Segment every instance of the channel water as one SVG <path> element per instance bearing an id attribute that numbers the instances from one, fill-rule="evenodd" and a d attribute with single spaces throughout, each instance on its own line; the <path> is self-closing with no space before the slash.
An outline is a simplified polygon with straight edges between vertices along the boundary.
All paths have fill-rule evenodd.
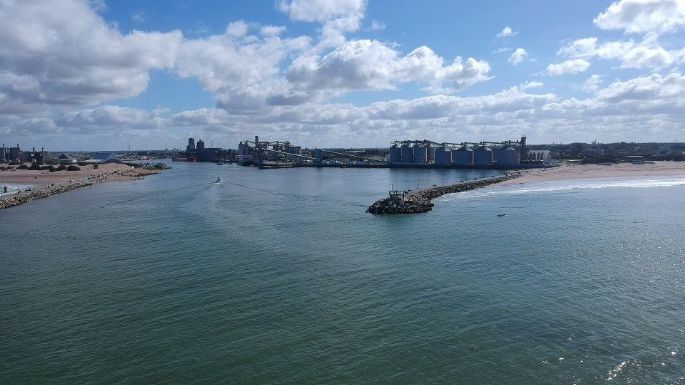
<path id="1" fill-rule="evenodd" d="M 389 191 L 454 183 L 462 179 L 498 174 L 492 171 L 304 168 L 265 170 L 228 165 L 173 163 L 173 169 L 138 181 L 102 184 L 0 211 L 0 384 L 602 384 L 685 384 L 685 181 L 677 179 L 555 182 L 522 186 L 498 186 L 437 198 L 432 212 L 408 216 L 373 216 L 364 210 Z M 225 183 L 214 184 L 218 174 Z"/>

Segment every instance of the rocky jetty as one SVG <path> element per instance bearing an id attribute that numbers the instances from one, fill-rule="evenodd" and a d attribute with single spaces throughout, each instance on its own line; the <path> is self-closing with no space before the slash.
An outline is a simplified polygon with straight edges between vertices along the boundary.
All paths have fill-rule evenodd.
<path id="1" fill-rule="evenodd" d="M 0 209 L 3 209 L 23 204 L 35 200 L 44 198 L 76 189 L 92 185 L 92 182 L 78 182 L 62 185 L 54 186 L 50 186 L 42 189 L 22 191 L 11 195 L 0 197 Z"/>
<path id="2" fill-rule="evenodd" d="M 145 176 L 160 173 L 159 169 L 153 168 L 138 168 L 127 170 L 116 170 L 112 172 L 94 175 L 77 181 L 71 181 L 65 184 L 53 184 L 41 187 L 29 189 L 12 194 L 0 196 L 0 210 L 20 205 L 31 201 L 48 197 L 54 195 L 85 187 L 90 186 L 96 183 L 101 183 L 113 180 L 125 180 L 141 178 Z"/>
<path id="3" fill-rule="evenodd" d="M 427 212 L 432 210 L 433 206 L 431 200 L 440 196 L 447 194 L 461 192 L 475 189 L 498 183 L 518 177 L 521 174 L 513 173 L 501 176 L 469 180 L 450 185 L 433 187 L 414 191 L 410 190 L 405 192 L 391 191 L 389 197 L 381 199 L 373 203 L 366 211 L 373 214 L 410 214 Z"/>

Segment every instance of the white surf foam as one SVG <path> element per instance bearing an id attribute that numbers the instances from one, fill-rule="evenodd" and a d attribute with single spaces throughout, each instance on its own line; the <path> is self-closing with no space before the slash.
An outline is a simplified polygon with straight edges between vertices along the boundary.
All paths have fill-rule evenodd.
<path id="1" fill-rule="evenodd" d="M 623 188 L 655 188 L 681 186 L 685 185 L 685 178 L 680 177 L 678 178 L 656 178 L 634 179 L 620 179 L 568 180 L 528 183 L 520 185 L 500 186 L 495 185 L 483 189 L 470 191 L 465 193 L 456 194 L 456 196 L 468 198 L 496 195 L 529 194 L 539 193 L 558 192 L 592 189 Z"/>

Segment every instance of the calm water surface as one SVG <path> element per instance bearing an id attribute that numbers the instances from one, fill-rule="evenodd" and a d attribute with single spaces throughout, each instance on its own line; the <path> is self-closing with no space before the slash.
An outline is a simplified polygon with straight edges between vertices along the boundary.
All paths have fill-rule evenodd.
<path id="1" fill-rule="evenodd" d="M 685 180 L 668 180 L 556 182 L 529 186 L 498 187 L 439 198 L 433 212 L 414 216 L 371 216 L 363 210 L 390 189 L 444 184 L 486 173 L 449 170 L 327 169 L 260 170 L 227 165 L 175 163 L 172 170 L 136 182 L 112 183 L 76 191 L 0 212 L 0 384 L 601 384 L 685 384 Z M 219 173 L 225 184 L 212 184 Z"/>

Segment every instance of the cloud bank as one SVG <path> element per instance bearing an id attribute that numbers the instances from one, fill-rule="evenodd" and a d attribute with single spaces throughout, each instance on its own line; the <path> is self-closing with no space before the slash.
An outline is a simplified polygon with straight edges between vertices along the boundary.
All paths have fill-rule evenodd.
<path id="1" fill-rule="evenodd" d="M 212 135 L 227 146 L 256 133 L 277 139 L 288 139 L 310 145 L 384 145 L 392 139 L 427 136 L 436 140 L 479 140 L 491 137 L 515 137 L 525 133 L 539 141 L 595 139 L 599 133 L 604 140 L 670 140 L 683 129 L 685 100 L 685 83 L 680 66 L 685 60 L 685 48 L 680 44 L 663 45 L 664 37 L 683 28 L 683 2 L 659 0 L 620 0 L 599 12 L 593 23 L 599 30 L 620 31 L 625 36 L 607 42 L 597 37 L 578 37 L 553 48 L 557 60 L 541 65 L 539 76 L 549 76 L 559 82 L 580 77 L 581 96 L 561 96 L 547 90 L 538 77 L 516 80 L 517 85 L 482 95 L 477 88 L 498 75 L 486 58 L 465 56 L 443 57 L 427 45 L 405 48 L 388 41 L 348 37 L 362 32 L 367 5 L 365 0 L 282 0 L 275 5 L 292 23 L 309 23 L 319 26 L 313 35 L 290 36 L 286 25 L 261 25 L 240 19 L 227 24 L 221 33 L 199 37 L 189 36 L 179 30 L 123 32 L 103 19 L 91 2 L 83 0 L 54 0 L 52 6 L 64 11 L 54 13 L 39 0 L 0 1 L 0 134 L 11 142 L 38 136 L 58 146 L 79 145 L 101 147 L 133 137 L 154 146 L 155 138 L 165 137 L 164 147 L 179 143 L 188 135 Z M 121 100 L 134 98 L 147 89 L 152 71 L 163 71 L 181 78 L 194 79 L 216 99 L 216 106 L 175 112 L 164 108 L 147 110 L 116 105 Z M 340 100 L 361 93 L 395 92 L 414 87 L 418 96 L 403 99 L 395 97 L 357 105 Z M 619 70 L 642 71 L 613 79 L 599 74 L 580 75 L 592 68 L 594 73 L 603 61 Z M 518 70 L 531 65 L 526 49 L 516 48 L 506 60 Z M 497 37 L 510 38 L 518 33 L 506 26 Z M 371 30 L 379 30 L 382 22 L 373 20 Z"/>

